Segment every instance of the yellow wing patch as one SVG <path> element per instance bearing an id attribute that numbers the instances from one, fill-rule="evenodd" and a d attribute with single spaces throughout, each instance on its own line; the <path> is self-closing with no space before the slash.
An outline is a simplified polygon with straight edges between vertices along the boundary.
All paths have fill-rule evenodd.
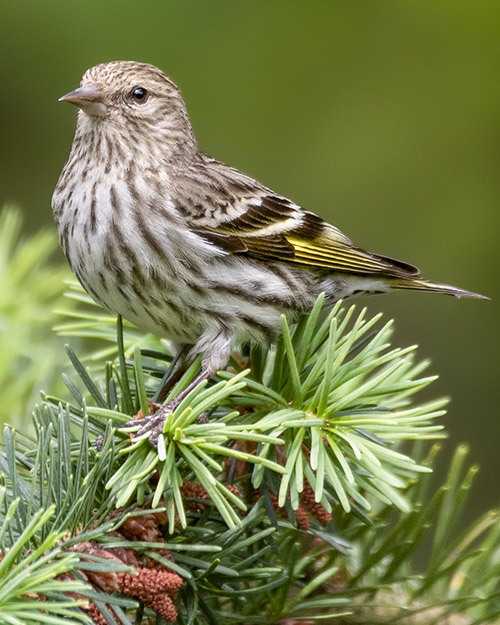
<path id="1" fill-rule="evenodd" d="M 285 198 L 269 194 L 262 197 L 246 206 L 238 217 L 207 226 L 192 225 L 193 231 L 220 248 L 231 254 L 244 255 L 263 261 L 277 262 L 302 265 L 314 269 L 356 274 L 374 274 L 384 277 L 414 278 L 419 275 L 418 268 L 394 259 L 364 251 L 356 246 L 336 228 L 326 223 L 315 214 L 301 209 Z"/>
<path id="2" fill-rule="evenodd" d="M 355 247 L 350 247 L 329 240 L 309 241 L 291 235 L 285 234 L 286 239 L 293 245 L 295 252 L 293 262 L 304 264 L 309 266 L 348 272 L 378 273 L 394 269 L 390 264 Z"/>

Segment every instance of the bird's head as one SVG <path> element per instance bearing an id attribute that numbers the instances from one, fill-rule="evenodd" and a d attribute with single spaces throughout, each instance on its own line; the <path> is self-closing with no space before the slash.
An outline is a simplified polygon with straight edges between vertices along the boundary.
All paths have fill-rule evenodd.
<path id="1" fill-rule="evenodd" d="M 92 127 L 111 128 L 122 134 L 133 134 L 137 140 L 142 135 L 161 134 L 163 139 L 184 140 L 189 143 L 193 142 L 194 138 L 184 102 L 178 87 L 163 71 L 153 65 L 129 61 L 116 61 L 98 65 L 87 70 L 81 80 L 79 87 L 63 96 L 58 100 L 76 105 L 81 111 L 79 122 L 87 127 L 90 122 Z"/>

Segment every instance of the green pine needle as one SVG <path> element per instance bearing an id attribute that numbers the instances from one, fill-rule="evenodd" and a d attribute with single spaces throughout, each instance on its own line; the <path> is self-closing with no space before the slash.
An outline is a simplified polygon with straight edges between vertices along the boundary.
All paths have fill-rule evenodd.
<path id="1" fill-rule="evenodd" d="M 311 313 L 292 326 L 283 319 L 283 335 L 275 347 L 253 349 L 246 369 L 237 362 L 191 392 L 167 418 L 156 449 L 146 437 L 134 437 L 137 427 L 120 428 L 140 409 L 146 415 L 162 381 L 175 364 L 169 344 L 103 314 L 74 282 L 69 295 L 78 305 L 58 328 L 61 333 L 96 339 L 106 343 L 81 359 L 70 349 L 66 350 L 75 373 L 65 379 L 70 396 L 45 395 L 33 415 L 35 438 L 6 429 L 4 453 L 0 454 L 0 545 L 0 612 L 7 623 L 91 622 L 80 608 L 90 598 L 108 623 L 152 623 L 156 613 L 117 593 L 109 594 L 85 581 L 85 572 L 108 574 L 131 569 L 110 559 L 78 554 L 70 549 L 85 540 L 108 550 L 131 549 L 141 562 L 157 562 L 185 579 L 176 601 L 179 624 L 231 623 L 276 625 L 281 622 L 319 621 L 359 624 L 418 623 L 423 613 L 430 623 L 444 624 L 455 613 L 468 625 L 492 622 L 500 615 L 500 513 L 492 510 L 460 533 L 460 516 L 478 468 L 466 466 L 467 448 L 457 449 L 445 484 L 434 491 L 429 476 L 439 448 L 435 445 L 426 453 L 427 441 L 444 437 L 439 421 L 447 400 L 415 401 L 414 396 L 436 378 L 423 373 L 429 362 L 415 362 L 415 348 L 390 348 L 392 324 L 377 325 L 380 318 L 337 303 L 329 313 L 322 310 L 324 298 L 320 297 Z M 165 542 L 127 539 L 116 534 L 126 519 L 150 514 L 152 510 L 166 515 Z M 200 369 L 198 359 L 171 390 L 167 402 L 190 383 Z M 306 503 L 319 506 L 326 521 L 315 513 L 306 514 L 310 528 L 302 527 Z M 185 484 L 193 484 L 198 495 L 186 495 Z M 420 545 L 431 545 L 427 561 Z M 170 549 L 173 561 L 156 549 Z"/>

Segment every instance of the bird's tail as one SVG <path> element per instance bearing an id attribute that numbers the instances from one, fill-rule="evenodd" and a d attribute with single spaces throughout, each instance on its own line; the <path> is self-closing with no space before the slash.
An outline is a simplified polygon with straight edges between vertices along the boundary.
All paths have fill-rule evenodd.
<path id="1" fill-rule="evenodd" d="M 393 278 L 390 282 L 390 286 L 395 289 L 406 289 L 442 293 L 450 295 L 459 298 L 463 297 L 470 298 L 489 300 L 489 297 L 449 285 L 436 283 L 424 279 L 416 278 Z"/>

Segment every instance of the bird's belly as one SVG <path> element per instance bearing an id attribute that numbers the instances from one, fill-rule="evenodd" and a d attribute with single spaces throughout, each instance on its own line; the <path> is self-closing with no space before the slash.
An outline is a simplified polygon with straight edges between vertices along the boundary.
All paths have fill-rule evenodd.
<path id="1" fill-rule="evenodd" d="M 140 279 L 132 269 L 122 264 L 110 271 L 102 258 L 95 254 L 77 267 L 73 261 L 74 270 L 87 292 L 101 305 L 111 312 L 120 315 L 141 329 L 180 343 L 193 344 L 207 331 L 226 333 L 239 342 L 259 342 L 272 340 L 281 328 L 281 312 L 294 317 L 298 309 L 294 306 L 285 306 L 285 298 L 280 301 L 275 294 L 278 289 L 263 293 L 258 293 L 257 282 L 267 283 L 274 278 L 275 274 L 265 272 L 255 277 L 251 287 L 248 283 L 248 271 L 243 281 L 241 268 L 221 263 L 208 264 L 200 274 L 198 281 L 192 275 L 188 278 L 177 275 L 172 278 L 167 272 L 161 273 L 161 266 L 157 264 L 157 271 L 144 280 Z M 286 300 L 291 305 L 292 301 Z"/>
<path id="2" fill-rule="evenodd" d="M 182 306 L 182 283 L 172 283 L 151 275 L 141 275 L 124 263 L 108 264 L 103 256 L 95 252 L 92 256 L 69 259 L 74 272 L 89 295 L 100 305 L 113 314 L 118 314 L 135 325 L 140 329 L 177 342 L 190 344 L 195 342 L 203 330 L 200 317 L 195 310 L 187 306 Z"/>
<path id="3" fill-rule="evenodd" d="M 181 233 L 165 232 L 160 240 L 165 249 L 162 254 L 144 245 L 124 251 L 104 227 L 84 237 L 76 226 L 65 250 L 73 270 L 88 293 L 100 304 L 114 314 L 119 314 L 142 330 L 182 343 L 192 344 L 197 342 L 203 334 L 223 334 L 235 341 L 257 343 L 271 340 L 280 332 L 282 312 L 291 320 L 312 305 L 319 291 L 313 274 L 299 272 L 285 267 L 270 269 L 262 263 L 228 256 L 202 256 L 197 248 L 189 249 L 190 241 Z M 132 237 L 130 233 L 122 226 L 124 237 Z M 182 254 L 186 249 L 189 253 L 187 262 Z M 184 249 L 178 250 L 180 243 Z"/>
<path id="4" fill-rule="evenodd" d="M 135 325 L 140 329 L 177 342 L 190 344 L 195 342 L 202 331 L 199 318 L 168 299 L 162 291 L 153 285 L 149 284 L 147 290 L 136 285 L 133 281 L 117 283 L 111 278 L 107 279 L 104 285 L 100 280 L 101 276 L 90 273 L 81 278 L 83 286 L 98 303 L 114 314 L 118 314 Z"/>

